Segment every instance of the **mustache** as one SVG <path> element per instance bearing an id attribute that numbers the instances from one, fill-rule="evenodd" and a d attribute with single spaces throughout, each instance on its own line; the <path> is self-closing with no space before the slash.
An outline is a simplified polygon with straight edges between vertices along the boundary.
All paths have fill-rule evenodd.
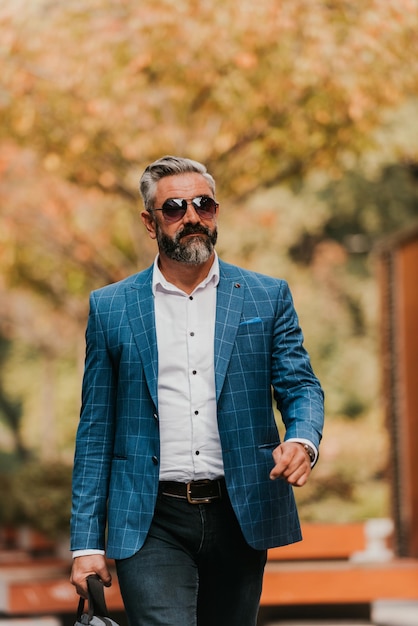
<path id="1" fill-rule="evenodd" d="M 197 225 L 186 224 L 182 230 L 176 236 L 177 241 L 184 236 L 196 234 L 203 234 L 208 236 L 212 235 L 210 229 L 202 225 L 196 224 Z"/>

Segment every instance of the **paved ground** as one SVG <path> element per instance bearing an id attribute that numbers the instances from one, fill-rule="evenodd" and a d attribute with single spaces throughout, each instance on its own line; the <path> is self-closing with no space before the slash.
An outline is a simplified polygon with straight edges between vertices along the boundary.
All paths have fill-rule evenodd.
<path id="1" fill-rule="evenodd" d="M 370 620 L 360 618 L 356 619 L 321 618 L 317 617 L 311 620 L 305 619 L 276 619 L 266 620 L 264 626 L 418 626 L 418 600 L 381 600 L 374 603 L 370 609 Z"/>
<path id="2" fill-rule="evenodd" d="M 418 601 L 416 600 L 407 601 L 403 600 L 395 600 L 391 601 L 387 600 L 382 600 L 374 603 L 371 615 L 372 623 L 378 626 L 418 626 Z"/>
<path id="3" fill-rule="evenodd" d="M 371 616 L 371 621 L 357 620 L 336 619 L 294 620 L 279 620 L 266 622 L 265 626 L 418 626 L 418 601 L 413 601 L 409 602 L 405 601 L 382 601 L 377 603 L 372 607 Z"/>
<path id="4" fill-rule="evenodd" d="M 372 622 L 358 621 L 353 621 L 341 620 L 337 621 L 333 620 L 317 621 L 319 620 L 311 621 L 302 621 L 295 620 L 291 621 L 268 622 L 265 626 L 371 626 Z"/>

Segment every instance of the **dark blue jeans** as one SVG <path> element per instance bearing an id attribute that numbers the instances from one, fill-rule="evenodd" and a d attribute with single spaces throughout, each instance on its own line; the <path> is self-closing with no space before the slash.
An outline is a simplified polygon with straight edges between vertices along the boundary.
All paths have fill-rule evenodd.
<path id="1" fill-rule="evenodd" d="M 254 550 L 245 541 L 227 496 L 208 504 L 190 504 L 185 500 L 159 495 L 153 521 L 146 541 L 142 549 L 131 558 L 117 561 L 116 566 L 121 591 L 130 626 L 255 626 L 262 586 L 262 581 L 267 552 Z"/>

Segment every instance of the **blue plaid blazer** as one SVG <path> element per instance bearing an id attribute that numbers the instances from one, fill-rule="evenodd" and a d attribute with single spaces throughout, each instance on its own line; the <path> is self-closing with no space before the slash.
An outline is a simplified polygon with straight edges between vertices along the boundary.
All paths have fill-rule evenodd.
<path id="1" fill-rule="evenodd" d="M 292 488 L 283 480 L 270 481 L 269 473 L 273 465 L 272 451 L 280 442 L 272 406 L 274 396 L 286 428 L 285 438 L 302 437 L 319 446 L 323 422 L 323 392 L 310 364 L 289 289 L 285 281 L 247 271 L 220 261 L 220 279 L 217 291 L 217 307 L 215 331 L 215 364 L 218 420 L 227 488 L 232 504 L 246 540 L 252 547 L 259 549 L 288 544 L 302 539 Z M 77 434 L 73 482 L 73 503 L 71 525 L 71 549 L 106 549 L 108 557 L 118 559 L 129 557 L 139 550 L 144 542 L 153 516 L 159 480 L 159 438 L 157 385 L 158 359 L 152 288 L 152 266 L 147 270 L 91 293 L 89 318 L 86 334 L 86 360 L 83 384 L 81 416 Z"/>

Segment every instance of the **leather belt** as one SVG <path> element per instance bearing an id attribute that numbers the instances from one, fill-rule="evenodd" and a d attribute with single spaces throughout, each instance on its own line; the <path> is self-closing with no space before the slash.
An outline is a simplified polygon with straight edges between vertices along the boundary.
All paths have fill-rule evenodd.
<path id="1" fill-rule="evenodd" d="M 186 483 L 171 481 L 161 481 L 159 484 L 159 493 L 163 495 L 187 500 L 191 504 L 202 504 L 211 503 L 212 501 L 222 499 L 222 496 L 225 491 L 225 482 L 223 478 L 216 480 L 199 480 Z"/>

